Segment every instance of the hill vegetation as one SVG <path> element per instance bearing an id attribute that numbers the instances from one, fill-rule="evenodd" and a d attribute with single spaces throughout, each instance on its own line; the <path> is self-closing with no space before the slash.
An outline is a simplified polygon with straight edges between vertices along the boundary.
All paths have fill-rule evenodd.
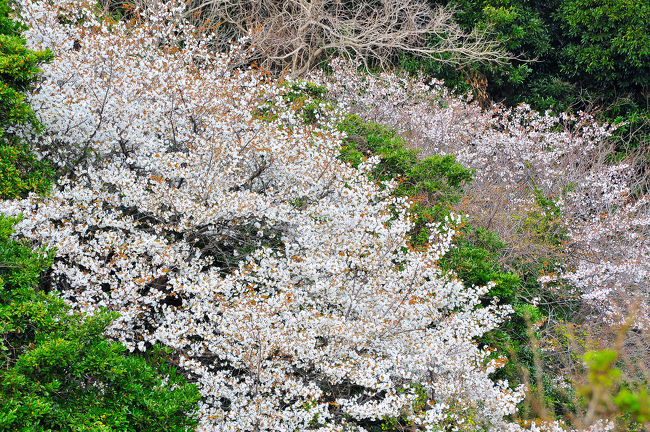
<path id="1" fill-rule="evenodd" d="M 644 100 L 650 63 L 646 31 L 650 14 L 646 0 L 482 1 L 233 1 L 1 0 L 0 5 L 0 415 L 0 430 L 139 431 L 570 431 L 642 431 L 649 423 L 650 198 L 647 189 L 648 110 Z"/>

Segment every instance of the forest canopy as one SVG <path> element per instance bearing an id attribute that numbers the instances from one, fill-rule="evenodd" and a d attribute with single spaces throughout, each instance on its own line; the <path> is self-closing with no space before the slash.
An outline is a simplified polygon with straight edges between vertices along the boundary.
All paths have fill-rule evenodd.
<path id="1" fill-rule="evenodd" d="M 650 420 L 648 387 L 650 307 L 650 197 L 648 193 L 648 0 L 483 1 L 351 0 L 233 1 L 4 0 L 0 8 L 0 430 L 151 431 L 580 431 L 643 430 Z"/>

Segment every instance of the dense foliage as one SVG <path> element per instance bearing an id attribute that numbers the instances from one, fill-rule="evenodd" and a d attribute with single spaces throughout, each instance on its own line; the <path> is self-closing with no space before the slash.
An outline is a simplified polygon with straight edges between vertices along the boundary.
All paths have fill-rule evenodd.
<path id="1" fill-rule="evenodd" d="M 197 422 L 186 415 L 194 412 L 199 395 L 194 386 L 190 385 L 164 361 L 169 355 L 163 350 L 152 353 L 149 365 L 142 357 L 125 355 L 126 348 L 118 343 L 107 341 L 102 333 L 116 315 L 103 312 L 85 318 L 77 313 L 71 314 L 62 299 L 39 290 L 39 277 L 52 263 L 55 251 L 42 249 L 34 251 L 8 238 L 14 220 L 0 216 L 0 308 L 2 343 L 0 349 L 0 430 L 25 430 L 116 431 L 120 430 L 155 431 L 187 431 Z"/>
<path id="2" fill-rule="evenodd" d="M 586 87 L 604 101 L 644 88 L 644 2 L 518 1 L 446 2 L 442 10 L 411 1 L 327 2 L 135 1 L 133 5 L 117 0 L 23 0 L 18 3 L 27 28 L 11 23 L 5 7 L 2 28 L 15 39 L 21 57 L 32 59 L 27 81 L 15 87 L 26 121 L 12 120 L 4 133 L 9 147 L 0 166 L 7 172 L 0 209 L 0 289 L 3 337 L 0 394 L 5 429 L 265 431 L 567 431 L 641 430 L 647 424 L 648 310 L 650 303 L 650 198 L 646 193 L 637 124 L 612 125 L 584 112 L 562 113 Z M 367 70 L 406 53 L 404 66 L 467 81 L 477 99 L 452 93 L 443 81 L 395 72 Z M 488 33 L 519 58 L 495 68 L 503 59 L 477 67 L 457 60 L 470 48 L 479 56 L 500 55 Z M 370 33 L 409 30 L 408 46 L 359 45 Z M 554 107 L 557 114 L 541 113 L 527 105 L 488 107 L 490 96 Z M 454 49 L 417 58 L 425 32 L 434 46 Z M 621 112 L 642 120 L 638 96 L 624 111 L 608 110 L 606 118 Z M 636 154 L 616 142 L 625 132 L 635 136 Z M 432 31 L 434 18 L 453 34 Z M 464 33 L 451 25 L 451 4 Z M 231 34 L 244 35 L 252 24 L 254 32 L 231 44 Z M 329 57 L 352 52 L 361 56 L 355 60 Z M 396 17 L 396 26 L 385 26 L 385 15 Z M 305 73 L 321 60 L 325 69 Z M 285 67 L 290 74 L 271 76 Z M 328 44 L 340 36 L 343 45 Z"/>
<path id="3" fill-rule="evenodd" d="M 524 0 L 486 0 L 480 1 L 450 0 L 445 2 L 456 7 L 456 20 L 466 29 L 477 27 L 491 30 L 510 52 L 519 56 L 506 67 L 467 68 L 459 74 L 431 63 L 429 70 L 435 74 L 442 73 L 466 88 L 466 83 L 487 91 L 491 98 L 511 104 L 526 102 L 541 110 L 552 108 L 559 112 L 569 108 L 584 109 L 595 103 L 607 108 L 609 119 L 649 109 L 644 95 L 650 81 L 650 2 L 646 0 L 552 0 L 543 2 Z M 485 77 L 485 81 L 477 80 L 472 71 Z"/>
<path id="4" fill-rule="evenodd" d="M 25 28 L 9 17 L 10 10 L 8 0 L 1 0 L 0 5 L 0 198 L 17 198 L 31 191 L 43 193 L 49 189 L 52 172 L 47 163 L 39 160 L 30 150 L 27 144 L 12 133 L 12 128 L 18 125 L 27 125 L 38 129 L 38 123 L 31 108 L 25 101 L 25 91 L 29 90 L 33 82 L 38 76 L 40 63 L 51 59 L 51 54 L 47 51 L 34 51 L 25 47 L 25 40 L 21 38 L 20 33 Z"/>
<path id="5" fill-rule="evenodd" d="M 381 188 L 367 177 L 378 161 L 371 157 L 355 168 L 339 160 L 343 134 L 337 130 L 338 112 L 319 113 L 319 125 L 312 124 L 281 95 L 287 91 L 253 70 L 232 72 L 230 57 L 211 54 L 182 21 L 182 9 L 176 5 L 143 11 L 138 22 L 115 22 L 98 18 L 92 5 L 82 1 L 50 4 L 24 2 L 25 16 L 34 18 L 28 36 L 38 47 L 47 44 L 56 55 L 32 99 L 47 130 L 41 150 L 64 168 L 70 159 L 79 161 L 47 199 L 34 198 L 2 203 L 3 212 L 26 215 L 16 227 L 21 236 L 58 247 L 50 281 L 76 309 L 92 311 L 106 305 L 122 314 L 107 332 L 134 350 L 148 352 L 155 343 L 167 344 L 180 354 L 180 366 L 197 377 L 203 397 L 200 424 L 203 429 L 269 430 L 371 428 L 386 417 L 401 417 L 400 423 L 431 427 L 471 423 L 504 428 L 522 393 L 488 377 L 497 365 L 472 339 L 494 327 L 509 311 L 508 305 L 475 308 L 487 287 L 469 287 L 440 273 L 437 261 L 452 239 L 453 230 L 440 224 L 428 224 L 428 242 L 415 250 L 410 244 L 410 200 L 390 194 L 397 182 L 386 180 Z M 72 50 L 82 29 L 73 23 L 83 23 L 83 44 Z M 172 43 L 178 38 L 184 41 L 182 49 Z"/>
<path id="6" fill-rule="evenodd" d="M 20 34 L 24 27 L 9 17 L 10 10 L 8 0 L 3 0 L 0 4 L 0 136 L 5 136 L 6 128 L 17 123 L 30 123 L 35 126 L 34 112 L 24 100 L 25 96 L 23 92 L 29 89 L 39 72 L 39 64 L 52 58 L 52 54 L 47 51 L 34 51 L 27 48 Z"/>
<path id="7" fill-rule="evenodd" d="M 583 113 L 578 117 L 565 114 L 560 117 L 538 114 L 525 105 L 510 110 L 500 107 L 487 111 L 447 92 L 440 82 L 428 83 L 391 74 L 359 76 L 353 64 L 333 63 L 332 76 L 318 77 L 329 89 L 333 99 L 342 102 L 364 119 L 391 125 L 415 147 L 427 154 L 448 153 L 474 172 L 473 181 L 464 185 L 464 198 L 455 206 L 468 216 L 469 223 L 441 263 L 468 283 L 483 283 L 486 279 L 499 282 L 491 291 L 497 298 L 514 306 L 517 313 L 511 321 L 482 340 L 518 359 L 519 365 L 510 362 L 500 373 L 512 378 L 519 366 L 530 370 L 519 377 L 542 375 L 531 387 L 548 396 L 535 395 L 538 415 L 549 416 L 548 411 L 540 412 L 539 407 L 546 404 L 559 415 L 577 409 L 580 403 L 564 388 L 567 363 L 558 359 L 558 352 L 575 346 L 575 339 L 567 340 L 567 322 L 574 322 L 588 335 L 595 335 L 614 344 L 617 326 L 636 319 L 636 332 L 627 355 L 646 365 L 647 357 L 641 354 L 646 339 L 648 288 L 648 197 L 634 195 L 636 180 L 629 156 L 612 163 L 614 150 L 609 138 L 616 129 Z M 535 339 L 540 337 L 549 348 L 539 353 Z"/>

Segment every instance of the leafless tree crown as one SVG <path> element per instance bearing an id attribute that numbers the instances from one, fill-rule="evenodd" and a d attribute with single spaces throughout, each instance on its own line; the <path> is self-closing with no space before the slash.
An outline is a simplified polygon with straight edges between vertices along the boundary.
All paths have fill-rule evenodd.
<path id="1" fill-rule="evenodd" d="M 400 53 L 410 53 L 454 64 L 478 63 L 504 63 L 509 57 L 498 43 L 485 32 L 464 32 L 453 20 L 453 10 L 445 7 L 433 9 L 421 0 L 191 0 L 189 10 L 193 17 L 211 25 L 215 42 L 223 46 L 247 34 L 253 50 L 248 60 L 255 60 L 263 67 L 272 70 L 289 70 L 298 75 L 304 73 L 329 56 L 345 55 L 361 59 L 367 65 L 370 61 L 386 67 Z"/>

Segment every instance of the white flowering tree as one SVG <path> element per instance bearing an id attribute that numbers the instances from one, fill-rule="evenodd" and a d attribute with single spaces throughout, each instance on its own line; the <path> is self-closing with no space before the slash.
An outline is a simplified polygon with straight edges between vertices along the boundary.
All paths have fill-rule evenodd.
<path id="1" fill-rule="evenodd" d="M 543 275 L 539 280 L 550 290 L 566 292 L 568 286 L 576 289 L 589 314 L 584 317 L 599 323 L 620 324 L 632 318 L 639 329 L 647 329 L 650 324 L 650 198 L 635 190 L 635 170 L 633 161 L 611 162 L 615 157 L 609 139 L 615 129 L 612 125 L 600 124 L 587 113 L 554 115 L 537 113 L 525 105 L 510 109 L 498 106 L 484 110 L 467 98 L 454 96 L 438 81 L 427 82 L 389 73 L 377 75 L 360 75 L 354 63 L 339 61 L 333 63 L 331 76 L 314 75 L 313 79 L 327 86 L 332 97 L 365 119 L 393 126 L 425 155 L 442 153 L 454 155 L 465 167 L 475 169 L 474 181 L 466 190 L 463 210 L 474 223 L 498 233 L 509 245 L 505 262 L 552 259 L 564 261 L 554 274 Z M 561 216 L 545 226 L 530 223 L 529 213 L 539 212 L 539 196 L 552 201 L 555 208 L 561 211 Z M 532 237 L 540 230 L 563 241 L 549 252 L 548 246 Z"/>
<path id="2" fill-rule="evenodd" d="M 453 230 L 446 226 L 431 227 L 430 243 L 416 250 L 409 245 L 410 201 L 390 196 L 391 182 L 383 190 L 367 179 L 374 159 L 356 169 L 337 160 L 342 138 L 335 128 L 337 111 L 324 112 L 318 126 L 305 124 L 296 110 L 280 96 L 284 89 L 253 70 L 236 70 L 230 66 L 237 47 L 228 55 L 212 55 L 184 20 L 182 2 L 171 2 L 134 14 L 129 23 L 96 15 L 95 2 L 88 0 L 22 1 L 20 11 L 30 28 L 26 36 L 32 48 L 49 48 L 55 53 L 30 101 L 48 132 L 40 140 L 40 153 L 58 164 L 63 175 L 49 197 L 1 202 L 0 212 L 24 216 L 16 232 L 33 242 L 57 247 L 57 257 L 50 275 L 51 286 L 77 309 L 91 313 L 102 307 L 121 313 L 108 334 L 133 350 L 145 351 L 155 342 L 174 348 L 180 367 L 198 384 L 203 395 L 200 429 L 221 431 L 362 430 L 392 419 L 405 427 L 430 430 L 459 427 L 517 428 L 504 421 L 522 398 L 522 389 L 510 390 L 506 382 L 494 383 L 488 376 L 503 362 L 486 360 L 490 349 L 477 346 L 473 339 L 496 326 L 509 311 L 507 307 L 477 307 L 488 287 L 465 287 L 455 278 L 443 276 L 436 262 L 452 242 Z"/>

